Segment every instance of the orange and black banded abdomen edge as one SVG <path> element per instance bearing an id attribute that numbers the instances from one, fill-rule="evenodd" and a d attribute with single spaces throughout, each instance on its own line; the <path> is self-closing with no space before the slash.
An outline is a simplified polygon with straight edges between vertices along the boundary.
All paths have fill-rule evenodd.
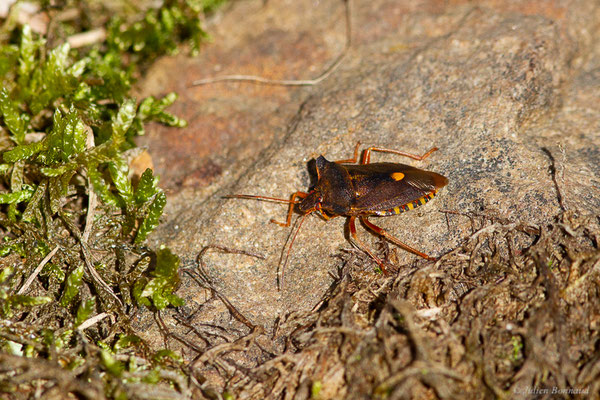
<path id="1" fill-rule="evenodd" d="M 425 204 L 431 200 L 437 194 L 437 190 L 435 190 L 422 197 L 409 203 L 399 206 L 397 206 L 391 209 L 383 211 L 377 211 L 372 215 L 381 216 L 388 216 L 397 215 L 415 208 Z"/>

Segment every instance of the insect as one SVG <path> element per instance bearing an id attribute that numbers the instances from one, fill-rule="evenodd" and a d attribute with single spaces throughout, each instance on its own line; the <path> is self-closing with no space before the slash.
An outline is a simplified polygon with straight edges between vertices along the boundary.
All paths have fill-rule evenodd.
<path id="1" fill-rule="evenodd" d="M 384 162 L 380 163 L 370 163 L 371 152 L 391 153 L 421 161 L 438 149 L 434 147 L 421 156 L 401 151 L 378 147 L 369 147 L 363 151 L 358 165 L 359 141 L 354 150 L 353 158 L 331 162 L 321 155 L 316 160 L 317 184 L 308 192 L 294 192 L 289 199 L 285 199 L 254 195 L 229 195 L 228 198 L 255 199 L 289 204 L 286 222 L 270 221 L 284 227 L 290 226 L 293 212 L 296 206 L 298 211 L 304 215 L 292 239 L 286 258 L 287 262 L 294 240 L 306 216 L 314 212 L 318 213 L 325 220 L 340 216 L 348 217 L 349 231 L 357 247 L 364 251 L 377 262 L 383 273 L 387 274 L 384 262 L 358 238 L 355 222 L 357 218 L 370 230 L 405 250 L 428 260 L 436 259 L 404 243 L 383 229 L 369 221 L 369 216 L 390 216 L 403 213 L 426 203 L 434 197 L 439 189 L 447 185 L 448 179 L 438 173 L 427 171 L 404 164 Z"/>

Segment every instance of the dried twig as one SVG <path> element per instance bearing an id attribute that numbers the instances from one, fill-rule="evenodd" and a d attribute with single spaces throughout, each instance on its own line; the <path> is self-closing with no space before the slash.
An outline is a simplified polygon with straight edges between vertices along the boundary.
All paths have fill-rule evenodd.
<path id="1" fill-rule="evenodd" d="M 564 197 L 559 186 L 557 178 L 557 166 L 556 159 L 548 148 L 543 147 L 541 150 L 547 155 L 550 161 L 550 165 L 549 170 L 552 180 L 556 190 L 557 200 L 562 211 L 567 211 L 567 208 L 564 202 Z"/>
<path id="2" fill-rule="evenodd" d="M 78 48 L 104 42 L 106 40 L 107 34 L 106 29 L 102 28 L 99 28 L 88 31 L 75 34 L 68 37 L 67 41 L 72 48 Z"/>
<path id="3" fill-rule="evenodd" d="M 259 76 L 236 74 L 205 78 L 193 82 L 191 86 L 197 86 L 221 82 L 246 82 L 258 84 L 286 86 L 310 86 L 317 85 L 331 75 L 333 71 L 339 67 L 352 45 L 351 3 L 351 0 L 344 0 L 345 4 L 346 38 L 346 42 L 344 48 L 340 54 L 329 67 L 325 69 L 323 73 L 314 79 L 298 80 L 287 80 L 271 79 Z"/>
<path id="4" fill-rule="evenodd" d="M 265 259 L 262 255 L 242 250 L 232 249 L 218 245 L 208 245 L 201 250 L 197 257 L 197 265 L 198 271 L 196 276 L 189 270 L 184 271 L 201 286 L 208 288 L 216 296 L 223 302 L 233 316 L 240 322 L 247 326 L 251 329 L 255 329 L 256 325 L 250 321 L 241 313 L 233 305 L 227 298 L 218 291 L 204 270 L 206 265 L 203 260 L 203 256 L 208 250 L 215 249 L 227 253 L 236 254 L 240 254 L 262 259 Z"/>
<path id="5" fill-rule="evenodd" d="M 29 277 L 24 284 L 19 290 L 16 294 L 23 294 L 29 287 L 32 283 L 35 278 L 36 278 L 43 268 L 52 258 L 55 255 L 59 248 L 58 244 L 40 263 Z"/>
<path id="6" fill-rule="evenodd" d="M 76 328 L 81 331 L 82 331 L 92 326 L 100 321 L 110 315 L 110 314 L 104 312 L 97 315 L 86 320 L 80 325 Z"/>
<path id="7" fill-rule="evenodd" d="M 82 240 L 87 243 L 88 243 L 91 230 L 93 226 L 94 217 L 94 213 L 97 202 L 97 196 L 93 188 L 92 182 L 88 176 L 88 207 L 87 211 L 85 224 L 84 231 L 82 235 Z M 90 127 L 86 125 L 86 145 L 88 150 L 94 147 L 95 143 L 93 131 Z"/>

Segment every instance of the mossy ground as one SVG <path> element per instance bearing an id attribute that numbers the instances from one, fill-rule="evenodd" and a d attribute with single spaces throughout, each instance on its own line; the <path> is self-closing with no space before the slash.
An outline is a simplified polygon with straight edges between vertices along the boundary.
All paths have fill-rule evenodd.
<path id="1" fill-rule="evenodd" d="M 600 300 L 598 290 L 600 252 L 598 248 L 599 231 L 597 218 L 580 216 L 573 212 L 563 212 L 551 224 L 540 226 L 524 221 L 510 222 L 487 215 L 448 214 L 449 223 L 472 223 L 472 233 L 460 246 L 433 263 L 418 262 L 398 267 L 389 277 L 373 275 L 374 263 L 361 252 L 351 249 L 340 253 L 334 284 L 313 311 L 301 313 L 291 313 L 277 323 L 273 332 L 254 326 L 229 303 L 234 328 L 217 334 L 218 327 L 189 327 L 191 334 L 185 339 L 172 334 L 163 326 L 164 339 L 180 341 L 191 361 L 189 365 L 200 385 L 200 391 L 210 399 L 210 393 L 229 393 L 234 398 L 388 399 L 394 398 L 528 398 L 535 394 L 560 393 L 560 397 L 598 393 L 596 348 Z M 214 301 L 227 301 L 212 286 L 201 270 L 196 281 L 202 288 L 212 290 Z M 190 314 L 181 309 L 176 317 L 184 326 Z M 389 261 L 394 259 L 394 250 L 386 249 Z"/>

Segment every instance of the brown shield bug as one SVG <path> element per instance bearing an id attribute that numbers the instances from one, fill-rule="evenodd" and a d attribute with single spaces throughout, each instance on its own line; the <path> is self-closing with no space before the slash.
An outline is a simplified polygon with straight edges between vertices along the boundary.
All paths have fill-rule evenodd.
<path id="1" fill-rule="evenodd" d="M 435 196 L 438 190 L 447 185 L 447 178 L 437 173 L 398 163 L 380 162 L 382 163 L 370 163 L 371 152 L 380 152 L 396 154 L 421 161 L 438 149 L 433 148 L 421 156 L 401 151 L 378 147 L 370 147 L 363 151 L 359 164 L 355 164 L 358 159 L 360 141 L 355 148 L 353 158 L 332 162 L 320 155 L 316 160 L 317 184 L 308 192 L 294 192 L 289 199 L 285 199 L 253 195 L 230 195 L 225 197 L 232 198 L 254 199 L 286 203 L 290 204 L 286 222 L 270 221 L 285 227 L 290 226 L 293 211 L 295 207 L 304 215 L 292 239 L 286 258 L 286 262 L 295 238 L 306 215 L 316 212 L 326 220 L 334 217 L 343 216 L 349 217 L 349 231 L 357 247 L 364 251 L 379 264 L 383 273 L 387 273 L 383 261 L 357 237 L 355 221 L 357 217 L 369 229 L 405 250 L 428 260 L 436 259 L 404 243 L 370 221 L 369 216 L 390 216 L 399 214 L 425 204 Z"/>

